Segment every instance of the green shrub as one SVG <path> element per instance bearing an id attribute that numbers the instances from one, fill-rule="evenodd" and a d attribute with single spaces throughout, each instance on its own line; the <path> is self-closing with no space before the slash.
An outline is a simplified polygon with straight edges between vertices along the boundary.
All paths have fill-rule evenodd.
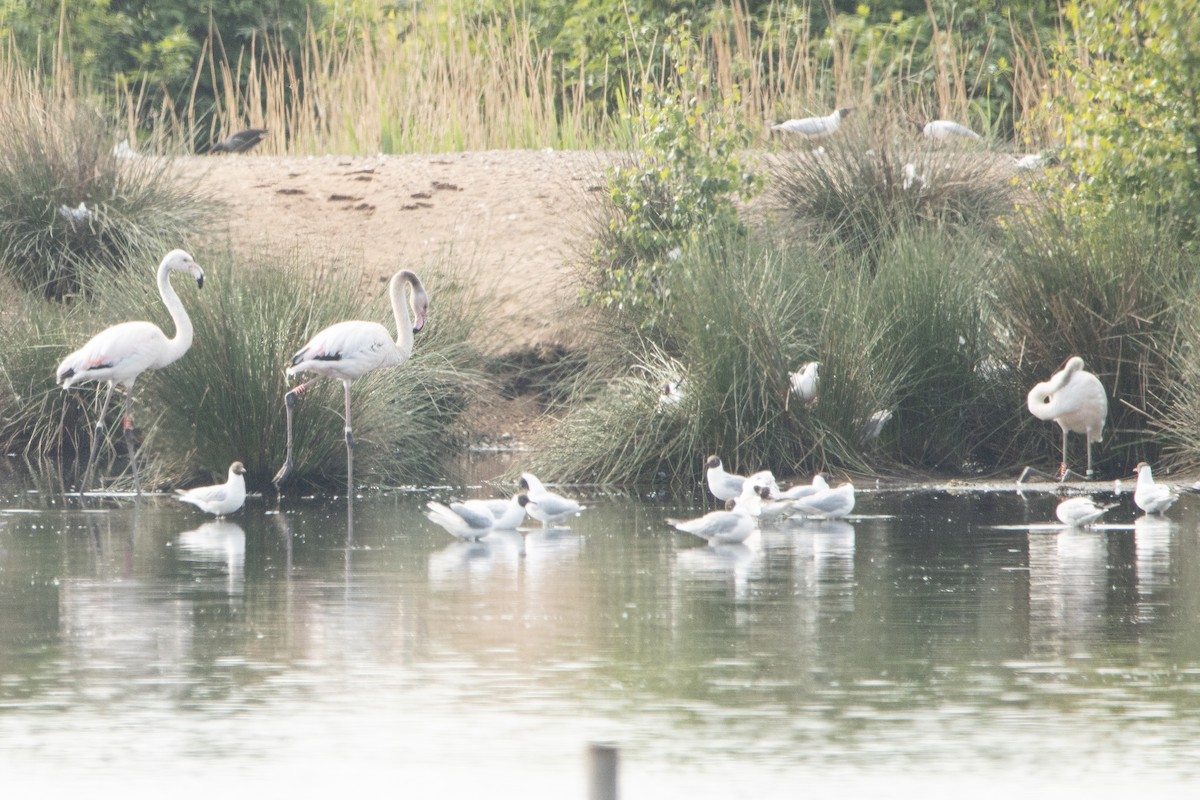
<path id="1" fill-rule="evenodd" d="M 1064 15 L 1071 27 L 1070 46 L 1064 48 L 1060 65 L 1071 91 L 1050 98 L 1052 113 L 1062 126 L 1064 163 L 1080 180 L 1067 187 L 1083 215 L 1100 216 L 1131 200 L 1156 213 L 1170 215 L 1181 234 L 1194 240 L 1200 215 L 1200 164 L 1195 156 L 1200 147 L 1200 117 L 1197 113 L 1195 88 L 1200 82 L 1200 17 L 1192 6 L 1179 0 L 1092 0 L 1086 3 L 1069 2 Z"/>
<path id="2" fill-rule="evenodd" d="M 941 147 L 925 144 L 911 135 L 888 142 L 873 141 L 852 126 L 818 150 L 787 152 L 774 162 L 771 171 L 775 206 L 782 219 L 793 224 L 805 235 L 818 241 L 828 241 L 846 250 L 853 258 L 863 254 L 873 259 L 889 249 L 893 238 L 920 225 L 969 229 L 980 235 L 993 230 L 998 219 L 1012 208 L 1011 168 L 1005 172 L 998 159 L 973 147 Z"/>
<path id="3" fill-rule="evenodd" d="M 743 151 L 750 141 L 749 128 L 730 112 L 736 107 L 736 90 L 728 94 L 724 105 L 710 96 L 709 77 L 685 39 L 676 43 L 679 78 L 663 87 L 644 85 L 636 111 L 626 116 L 634 142 L 632 162 L 616 168 L 609 177 L 609 211 L 593 252 L 592 284 L 583 295 L 586 301 L 634 315 L 641 324 L 655 325 L 666 301 L 666 274 L 678 269 L 679 255 L 707 230 L 738 226 L 736 199 L 752 197 L 760 182 L 745 166 Z"/>
<path id="4" fill-rule="evenodd" d="M 116 157 L 111 126 L 103 114 L 82 104 L 29 92 L 24 93 L 28 101 L 0 106 L 0 270 L 24 290 L 50 298 L 64 298 L 94 290 L 94 282 L 127 266 L 154 261 L 202 229 L 215 211 L 215 201 L 178 177 L 169 160 Z"/>

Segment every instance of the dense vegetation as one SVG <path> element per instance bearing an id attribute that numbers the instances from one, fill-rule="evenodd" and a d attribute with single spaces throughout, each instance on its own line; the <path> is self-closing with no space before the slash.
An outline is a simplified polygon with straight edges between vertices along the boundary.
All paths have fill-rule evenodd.
<path id="1" fill-rule="evenodd" d="M 697 475 L 702 455 L 718 450 L 733 469 L 983 472 L 1057 460 L 1058 432 L 1025 412 L 1024 392 L 1076 353 L 1103 379 L 1112 399 L 1100 470 L 1121 474 L 1142 458 L 1194 466 L 1200 456 L 1200 344 L 1196 313 L 1197 98 L 1200 29 L 1183 0 L 1104 0 L 1078 5 L 916 2 L 800 7 L 774 2 L 671 3 L 654 0 L 397 5 L 301 3 L 60 3 L 51 27 L 45 3 L 3 6 L 0 96 L 0 272 L 25 293 L 0 319 L 5 333 L 21 342 L 0 361 L 0 445 L 33 456 L 74 456 L 86 410 L 44 386 L 55 360 L 85 331 L 144 306 L 144 269 L 163 251 L 204 231 L 203 201 L 172 175 L 169 161 L 116 159 L 110 143 L 127 137 L 138 152 L 189 153 L 247 124 L 272 129 L 262 152 L 382 152 L 502 147 L 602 147 L 625 152 L 597 214 L 584 300 L 600 307 L 609 330 L 542 443 L 539 466 L 564 479 L 622 482 Z M 196 454 L 199 467 L 217 473 L 234 450 L 261 480 L 278 448 L 279 363 L 312 326 L 353 308 L 358 288 L 341 285 L 320 309 L 295 306 L 298 274 L 269 272 L 260 284 L 209 250 L 235 276 L 196 311 L 208 326 L 245 326 L 250 338 L 235 352 L 197 350 L 190 366 L 155 381 L 144 402 L 162 408 L 185 404 L 201 419 L 227 420 L 230 408 L 270 409 L 212 439 L 168 416 L 149 424 L 147 452 Z M 361 417 L 371 473 L 380 481 L 416 480 L 443 453 L 476 368 L 464 301 L 414 359 L 410 398 L 359 389 L 379 401 Z M 333 437 L 302 443 L 312 483 L 335 479 L 339 452 L 332 398 L 322 398 L 305 428 Z M 818 145 L 771 136 L 770 122 L 855 106 L 839 134 Z M 942 117 L 969 124 L 983 134 L 981 141 L 931 142 L 914 134 L 910 121 Z M 808 360 L 821 362 L 819 395 L 807 403 L 790 391 L 789 373 Z M 251 378 L 212 382 L 227 361 Z M 98 271 L 120 276 L 105 293 L 91 291 Z M 1031 169 L 1016 169 L 1014 154 L 1041 152 Z M 395 415 L 420 408 L 421 425 Z M 280 308 L 289 325 L 273 329 Z"/>

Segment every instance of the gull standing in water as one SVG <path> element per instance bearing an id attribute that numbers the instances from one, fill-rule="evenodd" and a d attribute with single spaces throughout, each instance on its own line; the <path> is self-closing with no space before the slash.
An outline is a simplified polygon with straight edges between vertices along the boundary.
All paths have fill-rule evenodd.
<path id="1" fill-rule="evenodd" d="M 226 483 L 216 485 L 199 487 L 187 490 L 177 490 L 177 499 L 195 506 L 205 512 L 221 517 L 235 512 L 243 506 L 246 494 L 244 474 L 245 469 L 241 461 L 235 461 L 229 466 Z"/>
<path id="2" fill-rule="evenodd" d="M 1151 466 L 1146 462 L 1140 462 L 1134 470 L 1138 476 L 1133 497 L 1136 505 L 1147 514 L 1161 514 L 1170 508 L 1178 497 L 1179 491 L 1170 486 L 1156 483 L 1153 478 Z"/>
<path id="3" fill-rule="evenodd" d="M 840 519 L 851 513 L 855 505 L 855 490 L 852 483 L 848 482 L 833 488 L 827 488 L 805 497 L 793 501 L 793 507 L 804 516 L 826 519 Z"/>
<path id="4" fill-rule="evenodd" d="M 769 488 L 762 486 L 749 488 L 746 494 L 730 501 L 731 509 L 709 512 L 701 517 L 689 520 L 667 519 L 668 524 L 682 532 L 689 533 L 704 539 L 711 545 L 722 544 L 739 544 L 745 541 L 756 528 L 755 517 L 762 501 L 769 496 Z"/>
<path id="5" fill-rule="evenodd" d="M 412 354 L 414 335 L 423 328 L 429 306 L 429 297 L 419 277 L 410 270 L 400 270 L 394 274 L 389 283 L 389 294 L 398 334 L 394 342 L 386 328 L 377 322 L 355 320 L 336 323 L 322 330 L 294 355 L 286 373 L 291 376 L 306 372 L 317 373 L 315 377 L 291 389 L 284 395 L 286 419 L 286 460 L 272 481 L 278 490 L 293 471 L 292 421 L 295 399 L 322 377 L 340 379 L 344 386 L 345 424 L 344 430 L 347 454 L 347 476 L 352 476 L 354 439 L 352 433 L 351 406 L 351 385 L 353 381 L 374 370 L 398 366 L 407 361 Z M 404 301 L 406 286 L 409 290 L 408 302 Z"/>
<path id="6" fill-rule="evenodd" d="M 531 473 L 522 473 L 521 486 L 526 492 L 518 497 L 518 501 L 528 515 L 542 522 L 543 527 L 549 527 L 581 512 L 586 508 L 574 500 L 547 490 L 539 479 Z"/>
<path id="7" fill-rule="evenodd" d="M 1056 508 L 1056 515 L 1060 522 L 1070 527 L 1085 527 L 1091 525 L 1117 504 L 1099 505 L 1090 497 L 1074 497 L 1061 501 Z"/>
<path id="8" fill-rule="evenodd" d="M 64 358 L 56 370 L 57 381 L 65 390 L 82 381 L 105 381 L 107 388 L 92 438 L 88 463 L 78 491 L 82 495 L 90 482 L 98 448 L 99 432 L 105 428 L 104 419 L 114 386 L 119 384 L 126 389 L 123 428 L 136 490 L 140 495 L 140 487 L 133 436 L 132 406 L 136 379 L 146 370 L 163 368 L 182 357 L 191 346 L 193 339 L 192 323 L 170 281 L 170 272 L 185 272 L 196 279 L 198 287 L 203 288 L 204 273 L 187 252 L 178 249 L 170 251 L 158 266 L 156 277 L 159 292 L 175 326 L 175 336 L 168 339 L 159 327 L 147 321 L 130 321 L 111 326 L 92 337 L 83 347 Z"/>

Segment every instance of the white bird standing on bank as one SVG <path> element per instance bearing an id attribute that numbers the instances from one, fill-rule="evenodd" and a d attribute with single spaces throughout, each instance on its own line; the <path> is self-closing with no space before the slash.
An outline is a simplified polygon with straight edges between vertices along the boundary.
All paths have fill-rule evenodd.
<path id="1" fill-rule="evenodd" d="M 840 519 L 851 513 L 855 505 L 855 490 L 852 483 L 848 482 L 833 488 L 828 488 L 793 502 L 793 507 L 804 516 L 826 519 Z"/>
<path id="2" fill-rule="evenodd" d="M 235 461 L 229 466 L 226 483 L 216 485 L 199 487 L 187 490 L 177 490 L 177 499 L 195 506 L 201 510 L 219 517 L 223 517 L 240 509 L 244 504 L 246 492 L 244 475 L 245 469 L 241 461 Z"/>
<path id="3" fill-rule="evenodd" d="M 1027 407 L 1032 414 L 1043 421 L 1055 421 L 1062 430 L 1062 461 L 1058 478 L 1065 478 L 1068 471 L 1067 460 L 1067 432 L 1083 433 L 1086 437 L 1087 447 L 1086 478 L 1093 477 L 1092 458 L 1092 443 L 1102 441 L 1108 406 L 1107 396 L 1099 379 L 1093 374 L 1084 370 L 1083 358 L 1075 356 L 1068 359 L 1062 368 L 1047 381 L 1035 385 L 1027 395 Z"/>
<path id="4" fill-rule="evenodd" d="M 196 279 L 198 287 L 202 288 L 204 273 L 187 252 L 178 249 L 170 251 L 158 266 L 156 279 L 160 295 L 175 326 L 175 336 L 168 339 L 159 327 L 147 321 L 133 321 L 117 324 L 97 334 L 81 348 L 64 358 L 57 370 L 57 380 L 65 390 L 82 381 L 106 381 L 107 389 L 93 435 L 85 475 L 79 486 L 82 495 L 91 479 L 97 453 L 99 434 L 105 427 L 104 419 L 114 386 L 119 384 L 126 389 L 123 425 L 136 491 L 140 493 L 132 430 L 132 409 L 135 381 L 145 370 L 162 368 L 179 359 L 191 346 L 193 339 L 193 326 L 170 282 L 170 272 L 186 272 Z"/>
<path id="5" fill-rule="evenodd" d="M 689 520 L 667 519 L 668 524 L 682 532 L 689 533 L 704 539 L 711 545 L 720 544 L 739 544 L 745 541 L 756 528 L 755 516 L 762 500 L 769 496 L 769 491 L 766 487 L 758 486 L 749 490 L 747 494 L 731 501 L 732 509 L 712 511 L 700 517 Z"/>
<path id="6" fill-rule="evenodd" d="M 447 506 L 434 501 L 428 501 L 426 517 L 459 539 L 475 541 L 491 533 L 495 527 L 495 517 L 489 509 L 470 505 L 464 502 L 452 502 Z"/>
<path id="7" fill-rule="evenodd" d="M 853 106 L 837 109 L 827 116 L 792 119 L 772 125 L 771 130 L 784 132 L 798 135 L 810 140 L 814 140 L 827 137 L 839 130 L 842 119 L 854 112 Z"/>
<path id="8" fill-rule="evenodd" d="M 789 373 L 791 391 L 805 403 L 811 403 L 816 400 L 818 387 L 820 362 L 812 361 L 803 365 L 800 370 Z"/>
<path id="9" fill-rule="evenodd" d="M 912 123 L 924 137 L 939 141 L 944 141 L 949 139 L 960 138 L 980 140 L 982 136 L 971 129 L 959 123 L 949 120 L 935 120 L 925 123 L 912 119 Z"/>
<path id="10" fill-rule="evenodd" d="M 1133 497 L 1136 505 L 1147 514 L 1161 514 L 1170 508 L 1178 498 L 1179 492 L 1176 488 L 1154 482 L 1151 466 L 1146 462 L 1140 462 L 1134 470 L 1138 476 Z"/>
<path id="11" fill-rule="evenodd" d="M 406 362 L 412 353 L 414 335 L 423 328 L 429 306 L 429 297 L 418 276 L 410 270 L 401 270 L 394 274 L 389 283 L 389 294 L 397 330 L 397 337 L 394 342 L 386 328 L 377 322 L 363 321 L 345 321 L 333 324 L 315 335 L 294 355 L 286 373 L 289 377 L 308 371 L 317 375 L 284 394 L 286 418 L 286 461 L 272 480 L 278 490 L 293 471 L 292 423 L 295 399 L 322 377 L 336 378 L 342 381 L 344 388 L 345 416 L 345 434 L 348 480 L 352 476 L 353 448 L 351 409 L 351 385 L 354 380 L 374 370 L 398 366 Z M 406 303 L 405 294 L 406 285 L 411 290 Z"/>
<path id="12" fill-rule="evenodd" d="M 530 473 L 522 473 L 521 486 L 525 492 L 517 500 L 528 515 L 542 522 L 544 528 L 558 523 L 586 509 L 576 501 L 547 490 L 539 479 Z"/>
<path id="13" fill-rule="evenodd" d="M 1073 497 L 1061 501 L 1056 508 L 1056 515 L 1060 522 L 1071 527 L 1085 527 L 1091 525 L 1117 504 L 1099 505 L 1090 497 Z"/>

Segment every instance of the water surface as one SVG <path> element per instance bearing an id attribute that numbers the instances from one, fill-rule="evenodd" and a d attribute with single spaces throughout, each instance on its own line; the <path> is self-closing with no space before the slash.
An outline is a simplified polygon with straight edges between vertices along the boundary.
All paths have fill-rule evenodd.
<path id="1" fill-rule="evenodd" d="M 1156 797 L 1185 796 L 1200 776 L 1194 748 L 1200 739 L 1200 498 L 1185 497 L 1165 519 L 1138 518 L 1127 494 L 1110 514 L 1111 530 L 1060 531 L 1029 524 L 1052 522 L 1055 497 L 1035 493 L 864 492 L 850 521 L 769 525 L 745 546 L 713 547 L 669 529 L 664 518 L 701 514 L 699 501 L 578 492 L 589 508 L 565 530 L 531 529 L 475 543 L 456 542 L 419 513 L 425 501 L 448 491 L 382 493 L 347 501 L 289 500 L 278 514 L 258 499 L 220 523 L 166 497 L 88 503 L 8 491 L 0 501 L 0 771 L 7 786 L 144 796 L 285 790 L 302 797 L 384 784 L 400 796 L 554 798 L 584 796 L 584 746 L 594 740 L 620 746 L 623 797 L 758 798 L 969 791 L 975 796 L 1111 794 L 1124 786 Z"/>

